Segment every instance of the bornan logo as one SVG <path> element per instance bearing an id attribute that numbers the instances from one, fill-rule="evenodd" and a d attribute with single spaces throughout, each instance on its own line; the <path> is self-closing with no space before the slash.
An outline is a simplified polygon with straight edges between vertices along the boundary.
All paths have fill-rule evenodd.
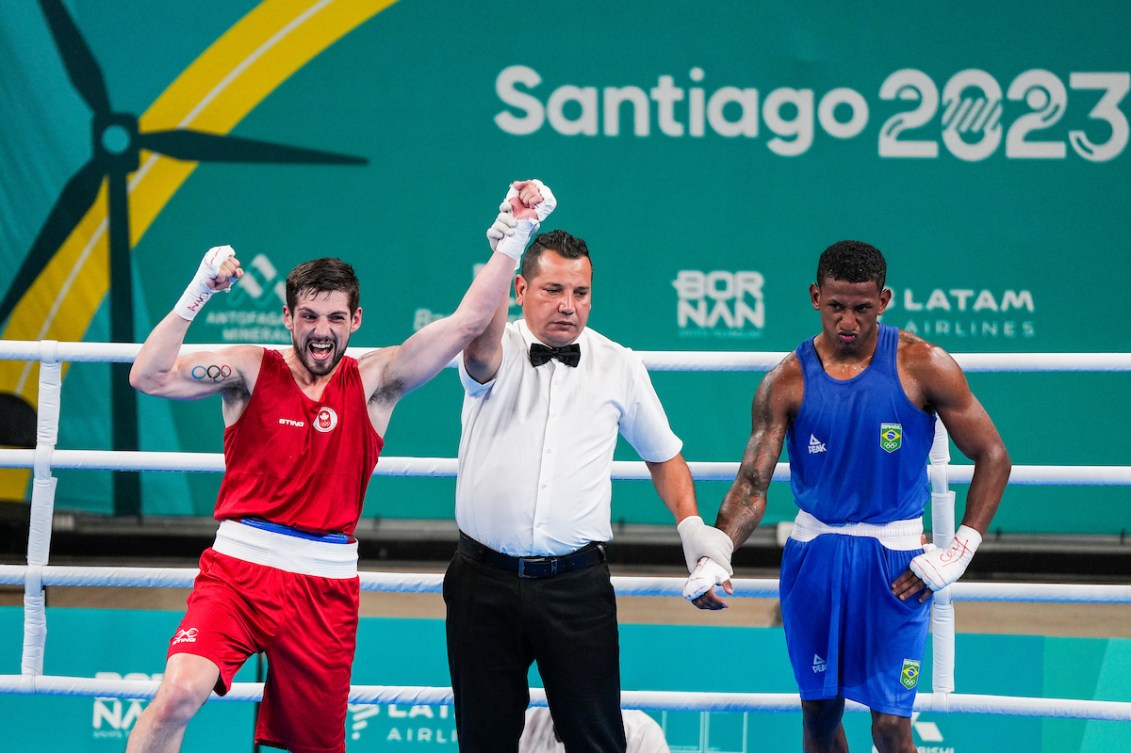
<path id="1" fill-rule="evenodd" d="M 672 284 L 678 295 L 676 315 L 680 337 L 742 338 L 747 339 L 761 337 L 765 326 L 764 276 L 756 271 L 720 271 L 680 270 Z"/>
<path id="2" fill-rule="evenodd" d="M 92 738 L 121 740 L 125 738 L 148 703 L 147 699 L 139 698 L 96 697 L 93 702 L 92 729 Z M 98 680 L 121 680 L 151 682 L 156 682 L 162 679 L 163 674 L 127 673 L 120 673 L 112 671 L 99 671 L 93 676 Z"/>
<path id="3" fill-rule="evenodd" d="M 323 406 L 319 408 L 313 424 L 314 428 L 318 431 L 323 433 L 327 433 L 333 430 L 338 424 L 338 418 L 336 413 L 331 407 Z"/>

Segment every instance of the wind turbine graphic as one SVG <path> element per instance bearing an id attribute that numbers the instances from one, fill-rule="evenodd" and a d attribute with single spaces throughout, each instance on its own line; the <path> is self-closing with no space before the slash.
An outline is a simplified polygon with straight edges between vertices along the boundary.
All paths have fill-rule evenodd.
<path id="1" fill-rule="evenodd" d="M 142 149 L 180 160 L 214 162 L 363 165 L 369 161 L 365 158 L 266 142 L 253 139 L 182 129 L 141 132 L 136 115 L 113 111 L 101 68 L 61 0 L 38 0 L 71 83 L 92 112 L 92 156 L 67 182 L 0 302 L 0 323 L 4 322 L 96 199 L 104 180 L 108 181 L 108 212 L 110 335 L 113 342 L 135 341 L 130 254 L 128 175 L 138 169 Z M 129 364 L 112 364 L 112 445 L 115 450 L 138 449 L 137 397 L 128 383 Z M 114 473 L 114 514 L 140 514 L 140 479 L 137 473 Z"/>

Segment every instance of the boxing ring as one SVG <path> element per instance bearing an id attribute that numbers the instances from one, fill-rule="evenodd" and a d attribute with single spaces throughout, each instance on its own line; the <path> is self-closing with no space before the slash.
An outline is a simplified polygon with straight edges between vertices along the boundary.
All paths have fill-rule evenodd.
<path id="1" fill-rule="evenodd" d="M 57 449 L 63 364 L 69 362 L 132 362 L 139 345 L 17 341 L 0 341 L 0 359 L 26 361 L 25 380 L 39 362 L 37 441 L 35 449 L 0 449 L 0 467 L 32 469 L 32 493 L 26 565 L 0 565 L 0 584 L 24 587 L 24 629 L 20 675 L 0 675 L 0 694 L 152 698 L 158 682 L 45 675 L 43 671 L 48 618 L 44 588 L 49 586 L 192 587 L 195 568 L 69 567 L 49 565 L 57 469 L 140 471 L 223 472 L 223 459 L 220 453 L 121 452 Z M 1131 586 L 1018 583 L 998 584 L 959 582 L 936 594 L 932 615 L 933 664 L 932 691 L 918 693 L 914 709 L 921 711 L 1117 721 L 1131 721 L 1131 702 L 966 694 L 955 692 L 954 607 L 955 601 L 1131 604 Z M 671 711 L 771 712 L 800 710 L 797 694 L 623 691 L 624 708 Z M 985 354 L 953 354 L 966 372 L 1131 372 L 1131 354 Z M 941 548 L 949 542 L 955 527 L 954 494 L 949 485 L 970 483 L 972 465 L 952 465 L 945 431 L 939 422 L 930 458 L 933 539 Z M 654 371 L 768 371 L 787 354 L 783 353 L 672 352 L 639 352 L 648 368 Z M 1010 485 L 1131 486 L 1131 466 L 1064 466 L 1014 465 Z M 353 685 L 350 704 L 452 705 L 452 691 L 447 687 Z M 361 572 L 361 590 L 406 593 L 441 593 L 442 574 Z M 382 457 L 374 476 L 455 476 L 457 461 L 449 458 Z M 617 595 L 681 597 L 683 578 L 613 577 Z M 737 475 L 738 462 L 688 462 L 697 481 L 731 481 Z M 733 580 L 735 598 L 777 598 L 777 579 L 737 579 Z M 263 683 L 238 682 L 221 701 L 257 701 L 262 695 Z M 642 461 L 613 463 L 614 479 L 650 479 Z M 788 481 L 789 465 L 779 462 L 773 481 Z M 546 705 L 544 692 L 531 688 L 532 704 Z M 214 350 L 221 345 L 194 345 L 184 350 Z M 860 712 L 864 707 L 848 701 L 847 709 Z M 358 356 L 367 349 L 350 348 L 349 355 Z"/>

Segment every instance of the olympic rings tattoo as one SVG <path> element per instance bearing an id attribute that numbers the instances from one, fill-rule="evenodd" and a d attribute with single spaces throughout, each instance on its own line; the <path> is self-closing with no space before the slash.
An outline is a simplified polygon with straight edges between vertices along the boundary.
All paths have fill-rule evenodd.
<path id="1" fill-rule="evenodd" d="M 191 371 L 191 375 L 194 379 L 201 380 L 207 379 L 216 382 L 220 381 L 229 377 L 232 371 L 229 365 L 217 365 L 213 364 L 208 366 L 196 365 Z"/>

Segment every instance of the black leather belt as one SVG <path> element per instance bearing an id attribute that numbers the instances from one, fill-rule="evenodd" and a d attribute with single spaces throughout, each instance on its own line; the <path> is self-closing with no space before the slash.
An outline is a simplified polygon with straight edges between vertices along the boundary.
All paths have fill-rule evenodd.
<path id="1" fill-rule="evenodd" d="M 606 559 L 605 543 L 593 542 L 574 552 L 558 556 L 537 556 L 517 557 L 504 554 L 489 548 L 461 532 L 458 547 L 461 553 L 477 561 L 486 563 L 515 574 L 522 578 L 546 578 L 598 564 Z"/>

